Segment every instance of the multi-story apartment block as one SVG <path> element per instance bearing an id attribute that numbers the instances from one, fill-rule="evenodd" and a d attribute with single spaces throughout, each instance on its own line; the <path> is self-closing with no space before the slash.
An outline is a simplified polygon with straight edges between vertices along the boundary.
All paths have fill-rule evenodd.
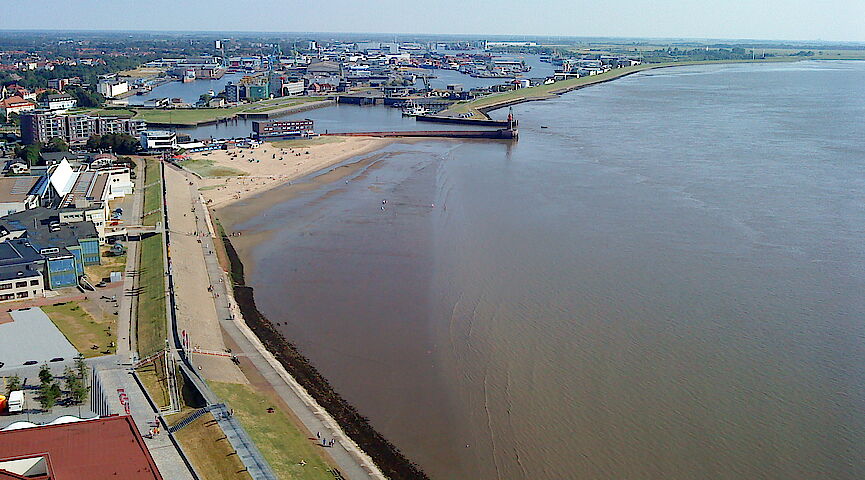
<path id="1" fill-rule="evenodd" d="M 94 117 L 87 115 L 63 115 L 47 112 L 29 112 L 21 115 L 21 130 L 24 143 L 31 144 L 38 142 L 47 143 L 51 138 L 58 137 L 71 144 L 80 144 L 85 142 L 93 135 L 104 135 L 112 133 L 125 133 L 137 138 L 146 128 L 146 121 L 139 119 L 130 119 L 110 117 Z"/>

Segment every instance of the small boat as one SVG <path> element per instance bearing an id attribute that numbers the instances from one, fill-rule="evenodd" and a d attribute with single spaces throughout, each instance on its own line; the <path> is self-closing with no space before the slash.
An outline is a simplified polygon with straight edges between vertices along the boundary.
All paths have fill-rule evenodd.
<path id="1" fill-rule="evenodd" d="M 539 127 L 543 129 L 545 129 L 549 127 L 547 126 L 542 125 L 542 126 Z"/>
<path id="2" fill-rule="evenodd" d="M 412 100 L 408 100 L 404 105 L 402 111 L 402 116 L 409 116 L 413 117 L 416 116 L 425 115 L 428 113 L 427 109 L 423 106 L 417 103 Z"/>

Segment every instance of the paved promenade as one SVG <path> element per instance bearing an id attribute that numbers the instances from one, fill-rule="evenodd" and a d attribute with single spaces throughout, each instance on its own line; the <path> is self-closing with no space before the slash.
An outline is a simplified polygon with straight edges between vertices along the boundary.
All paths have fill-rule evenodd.
<path id="1" fill-rule="evenodd" d="M 231 339 L 303 424 L 309 432 L 321 432 L 324 436 L 336 439 L 335 448 L 327 449 L 343 476 L 350 479 L 367 479 L 372 478 L 384 480 L 384 476 L 367 455 L 347 436 L 330 416 L 288 373 L 273 355 L 269 353 L 246 325 L 229 289 L 230 276 L 220 267 L 213 243 L 219 241 L 214 226 L 197 188 L 197 177 L 173 167 L 166 167 L 166 172 L 173 170 L 174 174 L 183 175 L 195 209 L 196 230 L 208 233 L 200 247 L 204 255 L 207 273 L 215 294 L 213 298 L 220 323 Z"/>

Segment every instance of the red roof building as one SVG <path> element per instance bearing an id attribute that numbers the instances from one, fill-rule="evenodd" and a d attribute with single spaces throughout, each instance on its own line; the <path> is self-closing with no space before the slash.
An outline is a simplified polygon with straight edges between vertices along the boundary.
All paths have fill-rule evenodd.
<path id="1" fill-rule="evenodd" d="M 32 480 L 122 479 L 127 480 L 163 480 L 132 418 L 128 416 L 113 416 L 98 419 L 17 429 L 8 431 L 0 431 L 0 479 L 26 478 Z"/>

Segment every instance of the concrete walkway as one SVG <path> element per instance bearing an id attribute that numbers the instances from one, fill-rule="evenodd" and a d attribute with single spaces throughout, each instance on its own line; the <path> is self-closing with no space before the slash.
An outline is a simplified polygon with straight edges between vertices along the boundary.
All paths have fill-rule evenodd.
<path id="1" fill-rule="evenodd" d="M 174 171 L 187 177 L 190 190 L 194 195 L 195 215 L 198 231 L 207 231 L 210 235 L 200 245 L 205 254 L 206 268 L 210 282 L 218 296 L 214 298 L 217 312 L 221 325 L 232 340 L 274 390 L 310 432 L 321 432 L 326 437 L 336 439 L 336 444 L 328 451 L 345 479 L 364 479 L 373 478 L 382 480 L 386 478 L 368 455 L 361 450 L 342 430 L 337 423 L 289 374 L 279 362 L 263 345 L 245 323 L 230 289 L 230 276 L 220 267 L 213 243 L 220 241 L 202 197 L 197 193 L 196 178 L 192 175 L 178 170 Z"/>
<path id="2" fill-rule="evenodd" d="M 124 408 L 120 402 L 118 389 L 122 389 L 127 396 L 131 415 L 141 434 L 145 437 L 144 441 L 160 472 L 165 479 L 171 479 L 192 480 L 196 478 L 190 471 L 181 454 L 171 440 L 166 430 L 160 425 L 161 433 L 151 438 L 146 438 L 148 433 L 156 424 L 159 413 L 153 409 L 127 366 L 115 363 L 114 365 L 100 365 L 99 370 L 100 380 L 106 393 L 111 410 L 120 414 L 124 414 Z"/>
<path id="3" fill-rule="evenodd" d="M 134 333 L 134 322 L 137 309 L 137 296 L 128 295 L 138 284 L 138 258 L 139 242 L 126 242 L 128 260 L 124 274 L 122 291 L 119 300 L 117 327 L 117 343 L 116 360 L 113 364 L 100 362 L 98 366 L 100 379 L 106 392 L 111 410 L 120 414 L 125 411 L 120 403 L 117 389 L 122 389 L 129 399 L 130 412 L 142 435 L 146 434 L 152 426 L 159 413 L 151 407 L 144 392 L 131 374 L 132 357 L 136 349 Z M 167 479 L 195 479 L 196 477 L 184 460 L 182 454 L 165 432 L 151 439 L 145 438 L 145 442 L 162 476 Z M 140 163 L 136 167 L 136 176 L 132 211 L 127 213 L 129 217 L 137 220 L 142 218 L 144 183 L 144 169 Z"/>
<path id="4" fill-rule="evenodd" d="M 189 341 L 189 348 L 203 343 L 217 352 L 224 350 L 224 345 L 215 306 L 216 292 L 208 288 L 209 284 L 203 258 L 206 252 L 196 247 L 200 238 L 202 247 L 207 243 L 196 231 L 197 219 L 189 182 L 182 172 L 171 166 L 163 165 L 163 208 L 166 232 L 166 247 L 164 251 L 169 283 L 176 290 L 165 297 L 169 315 L 170 335 L 176 339 L 172 342 L 172 354 L 179 358 L 178 364 L 210 405 L 220 402 L 218 397 L 199 375 L 198 371 L 208 374 L 207 378 L 237 383 L 247 383 L 245 376 L 229 358 L 207 355 L 195 355 L 195 360 L 187 359 L 190 366 L 197 367 L 197 371 L 189 368 L 177 350 L 183 340 L 179 332 L 184 331 L 196 341 Z M 274 472 L 247 433 L 232 416 L 213 414 L 216 420 L 251 476 L 257 480 L 277 480 Z M 177 272 L 181 274 L 182 282 L 175 282 Z M 177 302 L 172 312 L 172 298 Z M 168 257 L 169 250 L 178 254 Z"/>

